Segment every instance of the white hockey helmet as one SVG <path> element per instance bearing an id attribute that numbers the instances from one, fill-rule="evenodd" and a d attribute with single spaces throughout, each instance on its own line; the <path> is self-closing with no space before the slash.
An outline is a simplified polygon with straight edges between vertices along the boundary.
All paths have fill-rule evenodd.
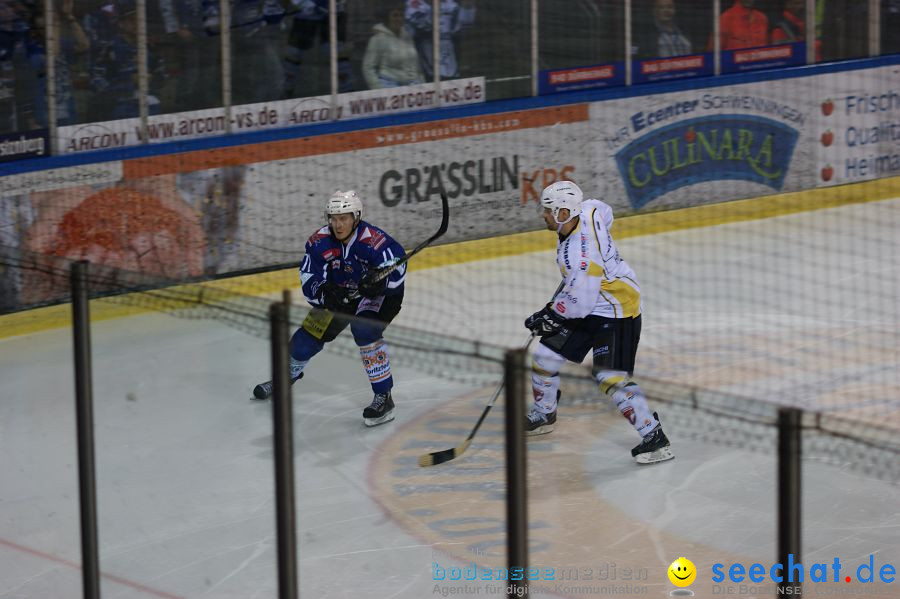
<path id="1" fill-rule="evenodd" d="M 568 181 L 558 181 L 548 186 L 542 191 L 540 201 L 542 208 L 550 210 L 556 223 L 561 225 L 568 222 L 577 216 L 580 212 L 583 199 L 583 194 L 581 190 L 574 182 Z M 569 215 L 566 220 L 560 221 L 557 215 L 561 209 L 568 209 Z"/>
<path id="2" fill-rule="evenodd" d="M 362 211 L 362 202 L 355 190 L 342 191 L 337 190 L 329 199 L 326 205 L 325 214 L 327 220 L 330 215 L 353 213 L 356 219 L 359 219 Z"/>

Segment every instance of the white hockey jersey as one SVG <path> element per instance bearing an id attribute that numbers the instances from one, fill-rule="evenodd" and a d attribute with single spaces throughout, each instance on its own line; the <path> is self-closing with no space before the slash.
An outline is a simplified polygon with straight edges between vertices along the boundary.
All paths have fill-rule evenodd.
<path id="1" fill-rule="evenodd" d="M 567 237 L 559 241 L 557 251 L 557 262 L 563 278 L 563 286 L 552 301 L 552 309 L 565 318 L 579 318 L 592 315 L 614 318 L 634 317 L 641 314 L 642 306 L 640 288 L 633 270 L 620 256 L 609 230 L 613 220 L 612 208 L 600 200 L 591 199 L 583 201 L 578 224 Z"/>

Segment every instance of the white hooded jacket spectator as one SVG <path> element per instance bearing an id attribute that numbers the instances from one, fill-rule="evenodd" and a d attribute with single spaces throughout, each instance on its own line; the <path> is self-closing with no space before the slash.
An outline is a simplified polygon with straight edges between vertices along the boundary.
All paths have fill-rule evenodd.
<path id="1" fill-rule="evenodd" d="M 409 85 L 425 82 L 418 55 L 409 32 L 403 25 L 403 13 L 400 12 L 400 28 L 394 29 L 382 23 L 375 25 L 373 29 L 374 33 L 368 43 L 363 60 L 362 71 L 367 84 L 370 89 Z"/>

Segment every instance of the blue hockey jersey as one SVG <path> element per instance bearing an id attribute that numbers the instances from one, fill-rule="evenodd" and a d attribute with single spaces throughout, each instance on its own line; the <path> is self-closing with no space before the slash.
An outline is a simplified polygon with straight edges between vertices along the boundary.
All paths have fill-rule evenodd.
<path id="1" fill-rule="evenodd" d="M 306 253 L 300 267 L 300 279 L 303 293 L 309 303 L 317 307 L 324 306 L 320 287 L 327 280 L 344 287 L 356 290 L 362 277 L 368 270 L 378 268 L 404 256 L 404 249 L 399 243 L 382 230 L 364 221 L 360 220 L 355 230 L 345 245 L 335 238 L 327 225 L 321 228 L 308 239 L 305 248 Z M 405 263 L 389 275 L 385 295 L 391 295 L 403 293 L 406 269 Z"/>

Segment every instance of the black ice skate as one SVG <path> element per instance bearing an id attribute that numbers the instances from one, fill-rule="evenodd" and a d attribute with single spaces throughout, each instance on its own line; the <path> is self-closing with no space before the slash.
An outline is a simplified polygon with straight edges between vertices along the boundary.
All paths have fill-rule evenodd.
<path id="1" fill-rule="evenodd" d="M 364 425 L 371 427 L 393 420 L 394 416 L 393 412 L 394 406 L 390 390 L 387 393 L 376 393 L 370 405 L 364 409 L 363 413 Z"/>
<path id="2" fill-rule="evenodd" d="M 266 381 L 255 386 L 253 393 L 254 398 L 261 400 L 269 399 L 272 395 L 274 390 L 274 385 L 273 381 Z M 299 375 L 291 379 L 291 385 L 303 377 L 302 371 Z"/>
<path id="3" fill-rule="evenodd" d="M 660 424 L 653 431 L 643 438 L 641 443 L 630 451 L 638 464 L 649 464 L 673 459 L 674 455 L 671 450 L 669 441 L 664 433 Z M 654 412 L 654 418 L 659 421 L 658 415 Z"/>
<path id="4" fill-rule="evenodd" d="M 546 434 L 552 432 L 557 418 L 557 411 L 555 410 L 550 413 L 544 413 L 532 407 L 526 418 L 525 436 L 532 436 Z"/>

